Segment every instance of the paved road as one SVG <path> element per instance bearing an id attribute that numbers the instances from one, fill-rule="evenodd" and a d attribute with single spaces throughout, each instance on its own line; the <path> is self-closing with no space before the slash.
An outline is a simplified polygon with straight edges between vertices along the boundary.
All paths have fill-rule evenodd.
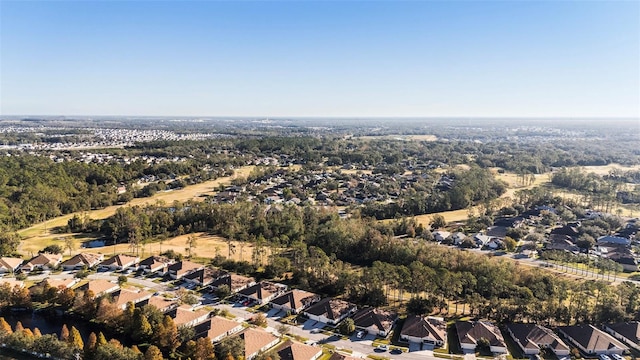
<path id="1" fill-rule="evenodd" d="M 432 352 L 427 350 L 412 352 L 407 352 L 400 354 L 391 354 L 388 352 L 376 352 L 372 344 L 372 336 L 361 340 L 353 339 L 343 340 L 341 336 L 335 335 L 327 335 L 321 332 L 315 333 L 310 330 L 314 328 L 321 328 L 325 325 L 321 323 L 314 325 L 313 320 L 302 325 L 289 325 L 289 333 L 307 339 L 311 342 L 332 344 L 337 349 L 348 349 L 353 352 L 350 356 L 365 358 L 370 354 L 387 357 L 393 359 L 420 360 L 443 360 L 433 356 Z M 234 304 L 219 304 L 215 306 L 221 309 L 225 309 L 235 316 L 247 320 L 256 315 L 245 308 Z M 276 320 L 279 318 L 270 311 L 267 315 L 268 330 L 275 332 L 282 323 Z"/>

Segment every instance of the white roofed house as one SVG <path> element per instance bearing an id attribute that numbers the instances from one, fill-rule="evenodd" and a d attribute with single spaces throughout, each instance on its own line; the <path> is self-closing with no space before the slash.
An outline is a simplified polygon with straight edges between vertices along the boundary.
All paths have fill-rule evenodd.
<path id="1" fill-rule="evenodd" d="M 108 269 L 112 271 L 123 270 L 130 268 L 135 269 L 140 261 L 139 257 L 130 256 L 121 254 L 112 256 L 112 257 L 101 262 L 99 265 L 100 268 Z"/>
<path id="2" fill-rule="evenodd" d="M 194 310 L 190 307 L 184 306 L 180 306 L 169 312 L 169 315 L 174 318 L 174 322 L 178 327 L 183 326 L 195 326 L 204 322 L 209 319 L 210 311 L 203 309 Z"/>
<path id="3" fill-rule="evenodd" d="M 441 230 L 436 230 L 438 231 L 433 231 L 432 234 L 435 240 L 439 242 L 441 242 L 447 239 L 451 234 L 450 232 Z"/>
<path id="4" fill-rule="evenodd" d="M 106 280 L 98 279 L 96 280 L 92 280 L 79 287 L 79 290 L 86 291 L 91 291 L 95 297 L 99 297 L 102 295 L 112 293 L 120 289 L 120 287 L 117 283 L 113 283 Z"/>
<path id="5" fill-rule="evenodd" d="M 245 359 L 250 360 L 256 357 L 259 353 L 263 353 L 278 344 L 279 338 L 266 331 L 259 328 L 248 328 L 239 335 L 244 339 L 245 351 Z"/>
<path id="6" fill-rule="evenodd" d="M 223 317 L 217 316 L 212 316 L 209 320 L 207 336 L 213 343 L 217 343 L 226 337 L 239 332 L 244 328 L 242 323 L 232 320 L 227 319 Z"/>
<path id="7" fill-rule="evenodd" d="M 0 273 L 12 273 L 18 270 L 20 266 L 24 261 L 23 259 L 19 258 L 5 257 L 1 257 L 0 260 Z"/>
<path id="8" fill-rule="evenodd" d="M 142 290 L 138 291 L 134 291 L 126 289 L 121 289 L 119 292 L 114 294 L 116 306 L 122 310 L 126 309 L 127 304 L 131 302 L 135 305 L 148 300 L 152 297 L 152 293 L 147 291 Z"/>
<path id="9" fill-rule="evenodd" d="M 41 253 L 30 260 L 25 264 L 20 267 L 20 270 L 24 272 L 29 272 L 37 269 L 40 270 L 45 270 L 52 269 L 58 266 L 62 260 L 62 254 Z"/>
<path id="10" fill-rule="evenodd" d="M 416 343 L 422 343 L 432 345 L 436 347 L 445 347 L 447 343 L 447 327 L 446 323 L 443 319 L 429 316 L 409 315 L 404 322 L 400 335 L 400 339 L 404 341 Z"/>
<path id="11" fill-rule="evenodd" d="M 86 253 L 80 253 L 65 261 L 60 265 L 66 270 L 76 270 L 84 268 L 91 268 L 97 265 L 104 260 L 104 255 L 100 254 Z"/>
<path id="12" fill-rule="evenodd" d="M 369 333 L 385 338 L 389 335 L 398 316 L 395 312 L 378 309 L 379 308 L 367 307 L 369 308 L 364 308 L 356 312 L 352 317 L 356 328 L 365 330 Z"/>

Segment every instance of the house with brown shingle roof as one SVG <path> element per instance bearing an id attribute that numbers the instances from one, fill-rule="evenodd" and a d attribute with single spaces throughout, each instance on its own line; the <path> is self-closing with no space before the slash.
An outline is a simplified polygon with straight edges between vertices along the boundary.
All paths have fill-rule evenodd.
<path id="1" fill-rule="evenodd" d="M 282 284 L 263 281 L 258 283 L 241 290 L 237 292 L 238 295 L 261 305 L 267 303 L 271 300 L 285 292 L 288 286 Z"/>
<path id="2" fill-rule="evenodd" d="M 383 338 L 388 336 L 397 318 L 397 313 L 372 307 L 367 307 L 356 312 L 352 317 L 356 328 L 364 330 L 371 334 L 374 334 Z"/>
<path id="3" fill-rule="evenodd" d="M 336 351 L 332 355 L 329 359 L 330 360 L 361 360 L 361 358 L 351 356 L 351 355 L 340 353 Z"/>
<path id="4" fill-rule="evenodd" d="M 24 260 L 20 258 L 4 257 L 0 257 L 0 273 L 12 273 L 16 271 L 17 271 L 20 266 L 24 261 Z"/>
<path id="5" fill-rule="evenodd" d="M 430 316 L 409 315 L 405 320 L 400 335 L 400 340 L 409 342 L 429 344 L 438 347 L 444 347 L 447 343 L 447 326 L 444 319 Z"/>
<path id="6" fill-rule="evenodd" d="M 152 297 L 152 293 L 142 290 L 138 291 L 134 291 L 126 289 L 120 289 L 120 291 L 114 294 L 115 303 L 117 307 L 123 310 L 126 309 L 128 303 L 130 302 L 135 305 L 148 300 Z"/>
<path id="7" fill-rule="evenodd" d="M 356 306 L 353 304 L 343 300 L 331 298 L 325 298 L 306 309 L 303 313 L 308 317 L 313 320 L 327 324 L 336 325 L 345 318 L 350 315 L 356 310 Z"/>
<path id="8" fill-rule="evenodd" d="M 534 324 L 512 323 L 505 326 L 508 332 L 521 349 L 525 355 L 535 355 L 540 353 L 542 349 L 546 348 L 554 352 L 559 357 L 569 356 L 570 348 L 554 333 L 549 328 Z"/>
<path id="9" fill-rule="evenodd" d="M 86 253 L 80 253 L 65 261 L 61 265 L 64 270 L 76 270 L 84 268 L 91 268 L 97 265 L 104 260 L 104 255 L 100 254 Z"/>
<path id="10" fill-rule="evenodd" d="M 161 313 L 166 313 L 178 307 L 180 305 L 176 301 L 167 299 L 161 296 L 153 296 L 143 305 L 150 305 L 156 307 Z"/>
<path id="11" fill-rule="evenodd" d="M 293 314 L 299 313 L 307 307 L 320 300 L 320 296 L 314 293 L 298 289 L 294 289 L 271 300 L 270 303 L 273 308 L 290 312 Z"/>
<path id="12" fill-rule="evenodd" d="M 276 349 L 279 356 L 280 360 L 315 360 L 319 358 L 322 354 L 322 348 L 291 341 L 292 340 L 288 340 Z"/>
<path id="13" fill-rule="evenodd" d="M 483 338 L 489 341 L 491 352 L 496 353 L 504 354 L 508 353 L 505 341 L 498 327 L 490 322 L 484 321 L 478 321 L 474 322 L 466 321 L 459 321 L 455 323 L 456 330 L 462 350 L 471 351 L 475 351 L 479 340 Z"/>
<path id="14" fill-rule="evenodd" d="M 120 254 L 111 257 L 101 262 L 99 265 L 100 268 L 107 269 L 112 271 L 123 270 L 129 268 L 136 269 L 140 259 L 141 258 L 137 257 Z"/>
<path id="15" fill-rule="evenodd" d="M 171 315 L 174 319 L 174 323 L 178 326 L 186 326 L 191 327 L 202 323 L 206 321 L 209 317 L 210 311 L 202 309 L 195 310 L 188 306 L 180 306 L 168 313 L 170 317 Z"/>
<path id="16" fill-rule="evenodd" d="M 209 285 L 216 280 L 220 278 L 228 275 L 228 272 L 217 268 L 210 268 L 206 268 L 200 269 L 190 273 L 184 276 L 183 279 L 188 282 L 196 284 L 200 286 L 205 286 Z"/>
<path id="17" fill-rule="evenodd" d="M 44 270 L 52 269 L 58 266 L 62 260 L 62 254 L 40 253 L 35 257 L 30 260 L 25 264 L 20 267 L 20 270 L 24 272 L 29 272 L 35 270 L 35 269 Z"/>
<path id="18" fill-rule="evenodd" d="M 267 351 L 278 343 L 280 339 L 268 332 L 259 328 L 248 328 L 239 335 L 244 341 L 245 350 L 244 352 L 246 360 L 250 360 L 260 353 Z"/>
<path id="19" fill-rule="evenodd" d="M 563 326 L 558 328 L 558 331 L 569 341 L 587 355 L 614 354 L 621 354 L 629 349 L 623 344 L 612 336 L 598 329 L 591 325 L 576 325 L 574 326 Z"/>
<path id="20" fill-rule="evenodd" d="M 611 324 L 604 325 L 605 332 L 606 331 L 615 337 L 631 347 L 635 348 L 636 350 L 640 350 L 640 322 L 636 321 L 631 322 Z"/>
<path id="21" fill-rule="evenodd" d="M 254 278 L 231 273 L 227 275 L 229 276 L 224 276 L 214 281 L 209 285 L 213 290 L 217 290 L 221 286 L 228 286 L 231 292 L 234 293 L 253 285 L 256 283 Z"/>
<path id="22" fill-rule="evenodd" d="M 169 265 L 173 264 L 174 260 L 168 258 L 163 256 L 151 256 L 139 262 L 139 268 L 143 269 L 145 273 L 155 273 L 160 276 L 167 275 Z"/>
<path id="23" fill-rule="evenodd" d="M 186 275 L 197 270 L 203 269 L 205 265 L 198 264 L 187 260 L 183 260 L 175 263 L 168 266 L 168 270 L 169 274 L 172 279 L 180 279 Z"/>
<path id="24" fill-rule="evenodd" d="M 226 337 L 234 334 L 240 332 L 244 328 L 242 324 L 236 321 L 227 319 L 223 317 L 218 316 L 214 316 L 209 319 L 209 323 L 208 325 L 209 329 L 207 332 L 207 336 L 213 343 L 217 343 Z"/>
<path id="25" fill-rule="evenodd" d="M 101 279 L 92 280 L 77 288 L 82 291 L 91 291 L 94 295 L 94 297 L 98 297 L 107 294 L 112 293 L 120 289 L 120 286 L 116 283 Z"/>

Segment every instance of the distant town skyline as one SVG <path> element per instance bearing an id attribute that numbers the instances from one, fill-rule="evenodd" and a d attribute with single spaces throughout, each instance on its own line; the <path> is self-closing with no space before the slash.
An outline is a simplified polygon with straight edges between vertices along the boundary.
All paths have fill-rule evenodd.
<path id="1" fill-rule="evenodd" d="M 533 117 L 595 118 L 610 117 L 640 118 L 640 1 L 498 1 L 494 2 L 442 1 L 373 2 L 359 1 L 283 1 L 234 2 L 214 1 L 0 1 L 0 115 L 246 116 L 269 117 Z"/>

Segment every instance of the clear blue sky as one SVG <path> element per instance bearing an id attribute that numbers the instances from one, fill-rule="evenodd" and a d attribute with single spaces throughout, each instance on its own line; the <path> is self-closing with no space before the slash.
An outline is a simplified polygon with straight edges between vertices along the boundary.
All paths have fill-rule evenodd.
<path id="1" fill-rule="evenodd" d="M 399 1 L 388 2 L 340 1 L 230 2 L 205 1 L 1 1 L 0 114 L 107 115 L 284 116 L 423 116 L 640 117 L 640 1 L 442 1 Z"/>

